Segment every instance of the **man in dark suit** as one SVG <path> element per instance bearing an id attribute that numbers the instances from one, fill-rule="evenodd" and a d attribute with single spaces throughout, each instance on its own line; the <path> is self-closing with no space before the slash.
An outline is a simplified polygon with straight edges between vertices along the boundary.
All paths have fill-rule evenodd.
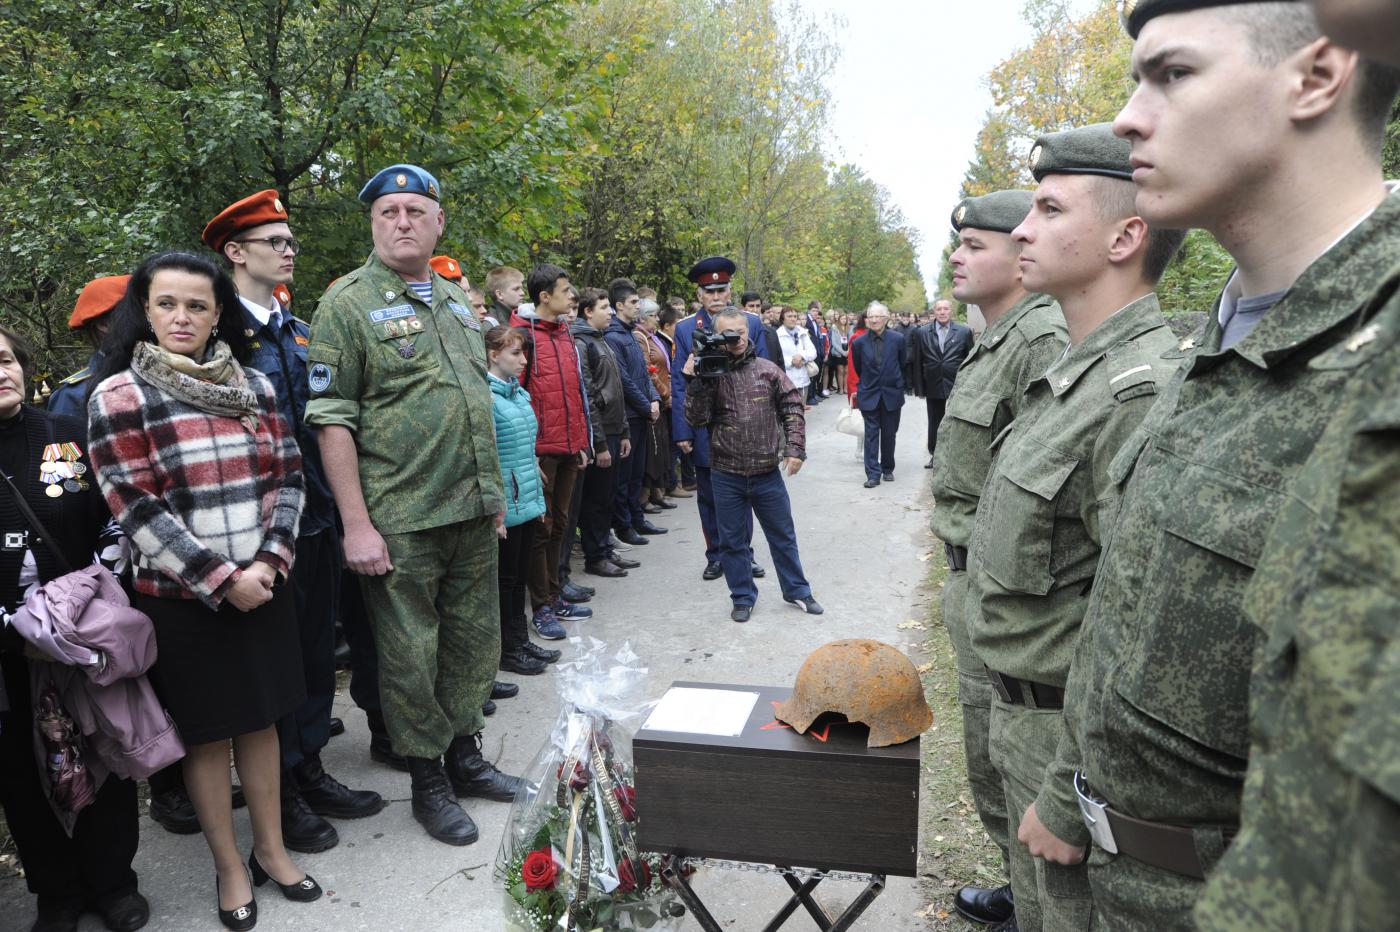
<path id="1" fill-rule="evenodd" d="M 888 307 L 873 301 L 866 313 L 867 332 L 854 342 L 849 361 L 854 368 L 859 381 L 856 403 L 862 413 L 865 427 L 865 451 L 866 489 L 875 487 L 882 481 L 893 481 L 895 443 L 904 397 L 905 385 L 903 367 L 907 360 L 906 343 L 903 335 L 887 328 L 890 317 Z"/>
<path id="2" fill-rule="evenodd" d="M 814 360 L 819 365 L 818 373 L 824 370 L 829 349 L 829 343 L 825 335 L 821 317 L 821 305 L 818 300 L 809 302 L 804 324 L 812 340 L 812 344 L 818 354 Z M 817 404 L 828 394 L 821 390 L 819 378 L 813 378 L 807 388 L 807 404 Z"/>
<path id="3" fill-rule="evenodd" d="M 951 395 L 958 369 L 971 350 L 974 341 L 970 327 L 952 321 L 953 308 L 950 299 L 942 298 L 935 302 L 933 309 L 934 320 L 911 332 L 910 365 L 914 393 L 926 400 L 928 424 L 927 447 L 931 458 L 925 468 L 932 468 L 938 429 L 944 415 L 947 399 Z"/>

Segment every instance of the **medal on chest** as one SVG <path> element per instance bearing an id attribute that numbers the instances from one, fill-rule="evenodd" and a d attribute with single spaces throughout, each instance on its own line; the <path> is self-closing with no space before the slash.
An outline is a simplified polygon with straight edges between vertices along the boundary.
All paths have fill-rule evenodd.
<path id="1" fill-rule="evenodd" d="M 43 451 L 40 466 L 40 479 L 46 486 L 45 493 L 48 497 L 57 498 L 66 491 L 72 493 L 84 491 L 89 487 L 87 481 L 82 478 L 88 470 L 87 466 L 79 461 L 83 453 L 75 442 L 47 444 Z"/>
<path id="2" fill-rule="evenodd" d="M 416 354 L 415 346 L 411 340 L 404 338 L 400 338 L 397 345 L 397 351 L 402 358 L 406 360 L 414 358 Z"/>

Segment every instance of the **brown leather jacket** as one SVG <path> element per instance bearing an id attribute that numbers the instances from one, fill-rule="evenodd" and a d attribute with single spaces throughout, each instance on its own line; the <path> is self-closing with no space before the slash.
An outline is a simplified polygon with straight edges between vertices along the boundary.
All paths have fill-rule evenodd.
<path id="1" fill-rule="evenodd" d="M 777 468 L 783 458 L 805 459 L 805 413 L 801 393 L 775 363 L 755 356 L 750 346 L 746 355 L 738 360 L 731 371 L 716 379 L 694 378 L 688 381 L 685 404 L 686 421 L 693 427 L 708 427 L 710 431 L 711 467 L 729 473 L 748 476 L 759 475 Z"/>

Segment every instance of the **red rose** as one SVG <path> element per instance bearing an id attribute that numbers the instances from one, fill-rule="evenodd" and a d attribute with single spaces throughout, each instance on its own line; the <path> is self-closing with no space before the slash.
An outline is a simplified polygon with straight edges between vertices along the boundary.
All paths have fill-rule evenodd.
<path id="1" fill-rule="evenodd" d="M 637 821 L 636 798 L 635 788 L 625 784 L 618 784 L 614 789 L 614 794 L 620 807 L 623 819 L 627 822 L 633 822 Z"/>
<path id="2" fill-rule="evenodd" d="M 528 891 L 548 890 L 554 887 L 559 872 L 550 849 L 539 849 L 529 853 L 522 864 L 522 878 Z"/>
<path id="3" fill-rule="evenodd" d="M 591 777 L 590 770 L 580 761 L 576 763 L 569 780 L 570 787 L 577 791 L 585 789 L 589 784 Z M 563 764 L 561 763 L 556 773 L 556 779 L 563 779 Z"/>
<path id="4" fill-rule="evenodd" d="M 619 885 L 616 891 L 624 894 L 647 889 L 651 883 L 651 871 L 648 863 L 643 859 L 624 858 L 619 864 Z"/>

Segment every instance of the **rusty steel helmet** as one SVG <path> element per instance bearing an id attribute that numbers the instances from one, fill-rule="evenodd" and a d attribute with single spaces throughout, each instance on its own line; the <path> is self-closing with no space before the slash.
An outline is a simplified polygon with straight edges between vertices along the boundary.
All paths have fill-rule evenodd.
<path id="1" fill-rule="evenodd" d="M 918 673 L 911 661 L 896 647 L 871 639 L 844 639 L 825 644 L 810 654 L 798 672 L 792 695 L 777 708 L 776 717 L 803 734 L 824 711 L 842 713 L 849 721 L 865 723 L 869 729 L 868 747 L 882 747 L 902 743 L 918 736 L 932 724 L 933 714 L 927 703 Z"/>

